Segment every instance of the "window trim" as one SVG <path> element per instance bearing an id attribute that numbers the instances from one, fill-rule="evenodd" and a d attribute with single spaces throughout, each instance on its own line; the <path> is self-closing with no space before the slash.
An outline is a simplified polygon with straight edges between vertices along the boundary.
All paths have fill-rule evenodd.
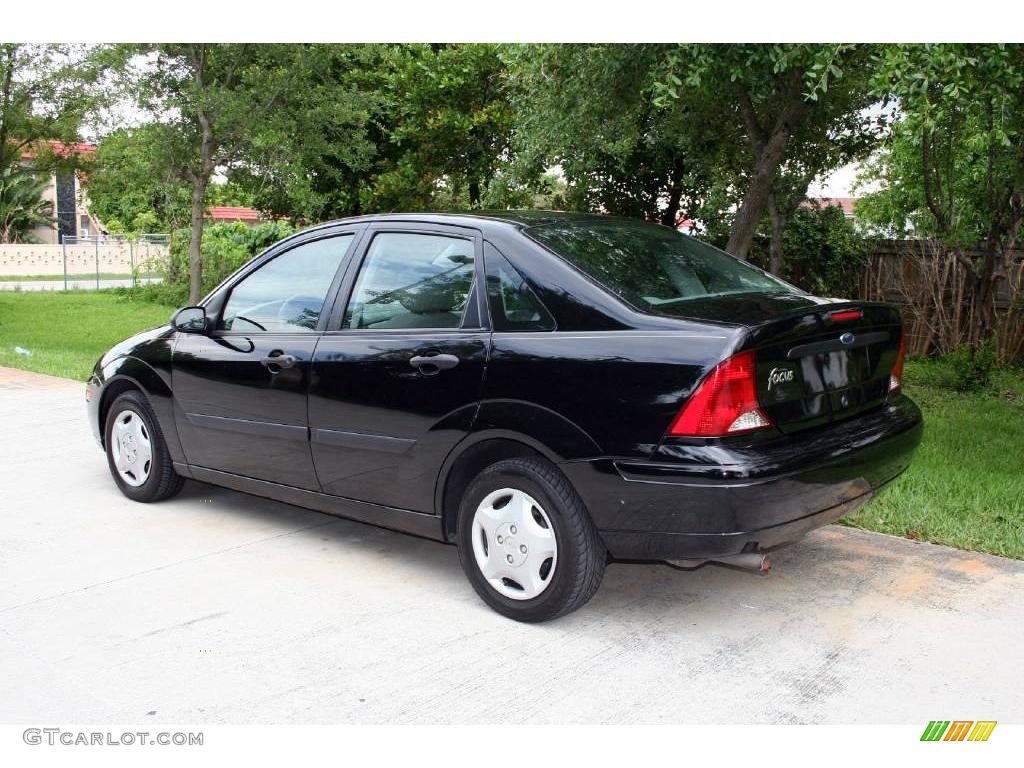
<path id="1" fill-rule="evenodd" d="M 327 323 L 327 316 L 333 305 L 337 292 L 357 253 L 363 238 L 365 226 L 339 228 L 323 228 L 301 233 L 275 244 L 240 268 L 215 289 L 203 306 L 215 306 L 211 313 L 214 330 L 210 332 L 211 337 L 262 336 L 285 336 L 308 337 L 312 334 L 322 334 Z M 338 237 L 352 237 L 326 292 L 323 305 L 315 328 L 310 331 L 260 331 L 225 329 L 218 328 L 222 319 L 223 312 L 235 288 L 248 277 L 274 260 L 296 249 L 312 243 Z"/>
<path id="2" fill-rule="evenodd" d="M 477 333 L 490 330 L 489 316 L 486 304 L 486 297 L 480 289 L 481 281 L 485 278 L 483 263 L 483 239 L 480 230 L 470 227 L 422 222 L 376 222 L 368 225 L 364 231 L 338 292 L 323 333 L 332 337 L 357 334 L 387 334 L 407 336 L 413 335 L 447 333 L 460 334 Z M 357 280 L 374 239 L 377 235 L 393 233 L 434 235 L 467 240 L 473 242 L 474 264 L 474 277 L 470 300 L 476 301 L 480 326 L 469 327 L 462 324 L 456 327 L 428 328 L 369 328 L 355 329 L 342 327 L 342 322 Z M 463 324 L 466 316 L 464 312 Z"/>

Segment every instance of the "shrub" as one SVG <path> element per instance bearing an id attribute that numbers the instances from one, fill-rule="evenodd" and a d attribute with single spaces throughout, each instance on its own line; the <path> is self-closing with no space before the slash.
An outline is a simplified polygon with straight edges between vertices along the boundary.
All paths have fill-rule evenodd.
<path id="1" fill-rule="evenodd" d="M 201 293 L 206 294 L 218 285 L 222 280 L 269 246 L 293 233 L 296 229 L 286 222 L 274 221 L 251 227 L 239 222 L 208 225 L 204 230 L 202 249 L 203 271 Z M 171 236 L 170 249 L 170 260 L 164 280 L 167 296 L 178 295 L 184 287 L 183 295 L 187 298 L 189 278 L 189 246 L 191 233 L 188 228 L 174 230 Z"/>
<path id="2" fill-rule="evenodd" d="M 852 224 L 838 207 L 830 206 L 823 208 L 800 208 L 793 215 L 783 236 L 784 266 L 784 278 L 814 294 L 853 298 L 857 290 L 858 276 L 871 258 L 866 241 L 856 233 Z"/>
<path id="3" fill-rule="evenodd" d="M 990 337 L 975 347 L 964 345 L 957 347 L 946 358 L 952 368 L 954 375 L 954 385 L 957 390 L 974 392 L 992 388 L 992 372 L 997 369 L 997 345 L 994 337 Z"/>

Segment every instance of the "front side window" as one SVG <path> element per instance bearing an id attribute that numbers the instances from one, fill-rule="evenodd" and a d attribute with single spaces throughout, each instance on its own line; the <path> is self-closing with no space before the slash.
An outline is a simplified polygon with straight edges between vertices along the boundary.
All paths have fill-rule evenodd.
<path id="1" fill-rule="evenodd" d="M 668 311 L 690 300 L 733 294 L 758 293 L 795 293 L 796 289 L 764 272 L 709 245 L 668 228 L 646 223 L 609 219 L 584 223 L 572 222 L 546 224 L 528 228 L 527 234 L 637 308 L 646 311 Z"/>
<path id="2" fill-rule="evenodd" d="M 360 270 L 343 322 L 345 329 L 373 329 L 456 328 L 460 326 L 472 289 L 474 273 L 474 243 L 467 239 L 430 234 L 408 233 L 381 233 L 374 237 Z"/>
<path id="3" fill-rule="evenodd" d="M 331 237 L 299 245 L 274 258 L 236 284 L 232 290 L 221 316 L 218 329 L 249 333 L 272 332 L 314 332 L 330 286 L 351 244 L 354 234 Z"/>

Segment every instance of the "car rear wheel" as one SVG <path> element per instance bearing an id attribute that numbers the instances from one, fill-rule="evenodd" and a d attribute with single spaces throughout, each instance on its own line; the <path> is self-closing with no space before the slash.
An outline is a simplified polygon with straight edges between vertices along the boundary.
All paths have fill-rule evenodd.
<path id="1" fill-rule="evenodd" d="M 457 535 L 461 564 L 474 589 L 487 604 L 505 616 L 524 622 L 539 622 L 555 618 L 581 607 L 594 595 L 601 581 L 608 555 L 583 503 L 563 474 L 551 462 L 533 457 L 503 460 L 482 471 L 464 495 L 459 514 Z"/>
<path id="2" fill-rule="evenodd" d="M 105 429 L 105 444 L 109 467 L 116 484 L 124 495 L 136 501 L 149 502 L 170 498 L 180 492 L 185 480 L 175 472 L 158 422 L 143 393 L 133 390 L 120 395 L 111 405 L 107 413 Z"/>

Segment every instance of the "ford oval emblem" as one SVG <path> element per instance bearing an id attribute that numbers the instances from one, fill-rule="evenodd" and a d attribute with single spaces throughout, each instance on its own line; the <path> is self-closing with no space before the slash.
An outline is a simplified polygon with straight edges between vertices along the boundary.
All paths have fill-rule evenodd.
<path id="1" fill-rule="evenodd" d="M 842 334 L 839 338 L 840 342 L 845 345 L 852 345 L 854 342 L 856 337 L 853 333 L 847 332 Z"/>

